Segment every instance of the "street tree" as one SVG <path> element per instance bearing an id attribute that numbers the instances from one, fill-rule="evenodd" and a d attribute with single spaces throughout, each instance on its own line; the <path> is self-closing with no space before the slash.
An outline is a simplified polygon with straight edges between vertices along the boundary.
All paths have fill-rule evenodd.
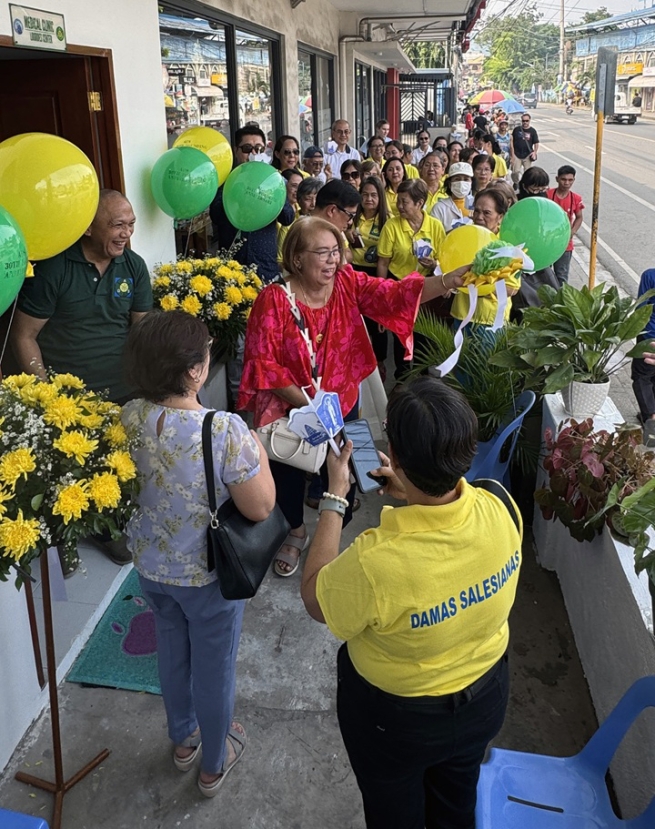
<path id="1" fill-rule="evenodd" d="M 520 14 L 514 17 L 497 16 L 487 23 L 476 37 L 476 41 L 490 53 L 484 63 L 484 75 L 497 86 L 515 92 L 530 89 L 533 84 L 540 84 L 546 87 L 552 87 L 556 81 L 559 38 L 559 28 L 553 24 L 540 23 L 540 16 L 535 7 L 529 7 Z"/>

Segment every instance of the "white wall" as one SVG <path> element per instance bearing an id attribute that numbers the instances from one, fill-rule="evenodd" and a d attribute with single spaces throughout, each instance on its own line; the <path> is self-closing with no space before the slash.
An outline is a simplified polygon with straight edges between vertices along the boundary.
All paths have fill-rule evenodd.
<path id="1" fill-rule="evenodd" d="M 42 693 L 38 685 L 29 629 L 29 625 L 24 594 L 14 589 L 13 578 L 8 582 L 0 584 L 0 636 L 2 643 L 0 647 L 0 771 L 4 768 L 25 731 L 41 709 Z"/>
<path id="2" fill-rule="evenodd" d="M 162 88 L 160 49 L 156 0 L 112 0 L 106 3 L 95 0 L 43 0 L 35 6 L 64 14 L 68 44 L 112 49 L 114 73 L 126 190 L 138 220 L 131 247 L 151 266 L 157 262 L 175 258 L 175 249 L 172 221 L 156 207 L 149 190 L 149 171 L 159 155 L 167 149 L 164 102 Z M 11 35 L 9 10 L 7 3 L 0 5 L 0 34 Z"/>

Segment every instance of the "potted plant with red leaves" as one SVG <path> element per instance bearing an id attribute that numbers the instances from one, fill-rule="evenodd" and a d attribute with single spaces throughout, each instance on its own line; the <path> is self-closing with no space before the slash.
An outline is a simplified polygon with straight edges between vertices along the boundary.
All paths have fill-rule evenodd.
<path id="1" fill-rule="evenodd" d="M 579 541 L 591 541 L 606 523 L 617 532 L 625 534 L 620 503 L 655 478 L 655 453 L 642 451 L 641 442 L 641 430 L 625 426 L 612 433 L 604 430 L 594 431 L 592 417 L 580 422 L 573 420 L 554 438 L 551 430 L 546 430 L 546 455 L 542 463 L 549 477 L 547 484 L 535 492 L 535 500 L 539 505 L 546 520 L 559 520 L 567 527 L 572 537 Z"/>

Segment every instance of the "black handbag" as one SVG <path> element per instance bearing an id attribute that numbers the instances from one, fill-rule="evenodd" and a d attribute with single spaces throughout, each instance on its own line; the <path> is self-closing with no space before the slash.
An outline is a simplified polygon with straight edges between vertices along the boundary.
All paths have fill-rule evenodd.
<path id="1" fill-rule="evenodd" d="M 217 510 L 212 449 L 212 422 L 215 411 L 206 413 L 202 428 L 202 446 L 210 514 L 210 521 L 207 531 L 207 549 L 208 571 L 216 570 L 220 590 L 225 599 L 233 600 L 246 599 L 254 596 L 274 558 L 289 533 L 290 527 L 279 506 L 275 505 L 268 518 L 259 522 L 254 522 L 243 516 L 231 498 Z"/>

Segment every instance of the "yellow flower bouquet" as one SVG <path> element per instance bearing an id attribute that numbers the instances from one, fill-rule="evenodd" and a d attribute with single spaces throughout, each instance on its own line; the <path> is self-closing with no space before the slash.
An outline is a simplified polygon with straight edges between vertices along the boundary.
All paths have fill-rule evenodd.
<path id="1" fill-rule="evenodd" d="M 224 255 L 199 259 L 180 259 L 176 262 L 160 264 L 154 268 L 153 291 L 154 305 L 166 311 L 179 309 L 198 317 L 206 323 L 218 349 L 227 354 L 234 354 L 239 335 L 244 333 L 252 306 L 262 287 L 262 282 L 254 268 L 247 268 Z"/>
<path id="2" fill-rule="evenodd" d="M 32 374 L 7 376 L 0 384 L 0 580 L 6 581 L 12 569 L 17 570 L 19 587 L 32 560 L 49 547 L 60 543 L 72 549 L 80 538 L 108 530 L 116 538 L 135 508 L 132 497 L 136 492 L 136 469 L 130 455 L 130 443 L 120 420 L 120 408 L 100 395 L 87 390 L 81 379 L 69 374 L 54 374 L 45 382 Z"/>

